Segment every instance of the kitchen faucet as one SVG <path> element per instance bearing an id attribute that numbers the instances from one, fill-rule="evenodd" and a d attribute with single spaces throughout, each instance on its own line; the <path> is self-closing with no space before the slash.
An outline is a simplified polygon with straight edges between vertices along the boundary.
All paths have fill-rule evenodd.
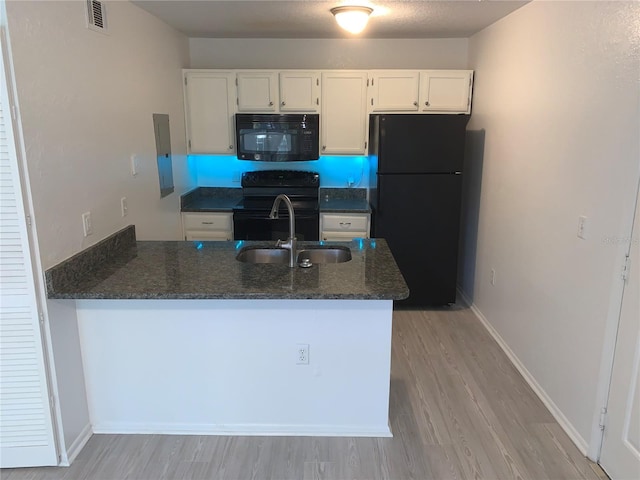
<path id="1" fill-rule="evenodd" d="M 278 239 L 275 246 L 290 250 L 289 267 L 295 267 L 296 263 L 296 256 L 297 240 L 295 237 L 295 219 L 293 206 L 288 196 L 284 194 L 280 194 L 275 198 L 269 217 L 271 219 L 275 219 L 279 218 L 279 207 L 281 202 L 284 201 L 288 210 L 289 218 L 289 237 L 286 242 Z"/>

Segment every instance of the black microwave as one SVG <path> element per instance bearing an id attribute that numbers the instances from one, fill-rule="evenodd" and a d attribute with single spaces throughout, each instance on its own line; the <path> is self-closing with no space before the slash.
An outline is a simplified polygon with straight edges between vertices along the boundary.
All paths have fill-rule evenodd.
<path id="1" fill-rule="evenodd" d="M 236 114 L 236 134 L 237 158 L 243 160 L 265 161 L 272 162 L 299 161 L 317 160 L 319 156 L 319 114 Z"/>

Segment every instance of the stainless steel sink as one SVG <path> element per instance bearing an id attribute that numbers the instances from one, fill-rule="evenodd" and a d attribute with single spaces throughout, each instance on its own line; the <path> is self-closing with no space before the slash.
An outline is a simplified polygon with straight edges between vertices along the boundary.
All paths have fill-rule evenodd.
<path id="1" fill-rule="evenodd" d="M 311 248 L 300 250 L 297 255 L 297 263 L 299 264 L 306 260 L 313 264 L 342 263 L 350 261 L 352 257 L 350 249 L 346 247 L 334 246 L 336 247 L 329 247 Z"/>
<path id="2" fill-rule="evenodd" d="M 288 264 L 289 260 L 289 250 L 280 248 L 264 248 L 244 247 L 235 258 L 239 261 L 247 263 L 254 263 L 267 264 L 271 263 L 282 264 Z"/>
<path id="3" fill-rule="evenodd" d="M 308 247 L 302 250 L 298 251 L 296 263 L 308 262 L 312 264 L 343 263 L 350 261 L 352 257 L 350 249 L 342 246 L 332 246 L 330 247 L 321 246 L 317 247 Z M 289 250 L 280 248 L 261 248 L 248 246 L 241 249 L 236 258 L 237 260 L 246 263 L 273 264 L 289 264 Z"/>

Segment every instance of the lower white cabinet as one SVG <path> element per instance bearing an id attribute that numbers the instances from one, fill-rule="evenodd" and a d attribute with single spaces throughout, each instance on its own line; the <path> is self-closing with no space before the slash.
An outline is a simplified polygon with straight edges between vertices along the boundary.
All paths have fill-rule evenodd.
<path id="1" fill-rule="evenodd" d="M 220 241 L 227 241 L 233 239 L 233 213 L 219 212 L 182 212 L 183 233 L 185 240 L 196 240 L 207 241 L 211 240 Z"/>
<path id="2" fill-rule="evenodd" d="M 320 213 L 320 239 L 327 241 L 348 241 L 354 238 L 369 238 L 370 224 L 370 214 L 366 213 Z"/>

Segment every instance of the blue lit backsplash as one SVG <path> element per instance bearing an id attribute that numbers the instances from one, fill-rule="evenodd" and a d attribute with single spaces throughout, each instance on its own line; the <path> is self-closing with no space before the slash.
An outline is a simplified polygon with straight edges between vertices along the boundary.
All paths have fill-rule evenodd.
<path id="1" fill-rule="evenodd" d="M 188 155 L 189 174 L 191 178 L 195 178 L 197 186 L 204 187 L 240 187 L 240 178 L 243 171 L 269 170 L 291 170 L 314 171 L 320 174 L 321 188 L 367 188 L 369 172 L 368 160 L 366 156 L 321 156 L 318 161 L 296 162 L 265 162 L 238 160 L 236 156 L 220 155 Z"/>

